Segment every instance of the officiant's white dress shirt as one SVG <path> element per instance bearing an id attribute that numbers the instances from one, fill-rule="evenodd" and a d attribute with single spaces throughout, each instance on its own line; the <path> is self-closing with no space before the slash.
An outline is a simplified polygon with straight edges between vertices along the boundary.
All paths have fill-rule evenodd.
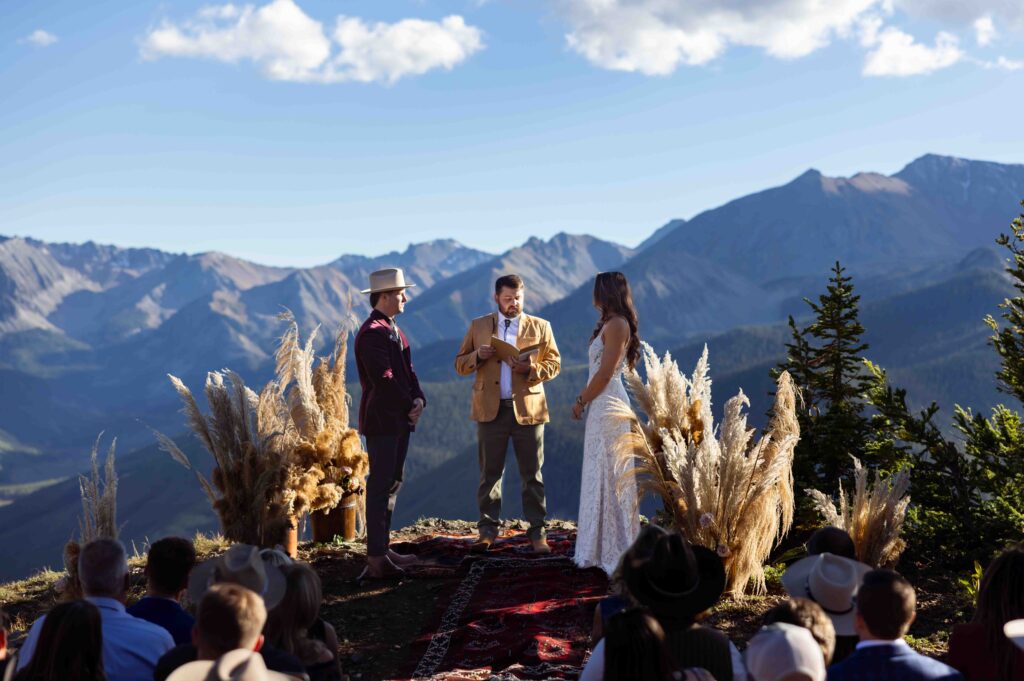
<path id="1" fill-rule="evenodd" d="M 497 314 L 497 326 L 496 335 L 503 340 L 515 346 L 516 342 L 521 314 L 510 320 L 511 324 L 506 328 L 505 323 L 507 319 L 499 310 Z M 500 395 L 501 399 L 513 399 L 512 384 L 512 371 L 510 366 L 506 362 L 501 362 L 500 387 Z"/>

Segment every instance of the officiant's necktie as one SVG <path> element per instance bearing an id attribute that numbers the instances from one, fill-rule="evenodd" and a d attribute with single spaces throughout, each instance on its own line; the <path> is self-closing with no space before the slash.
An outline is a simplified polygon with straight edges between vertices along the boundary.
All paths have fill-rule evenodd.
<path id="1" fill-rule="evenodd" d="M 512 320 L 507 318 L 504 319 L 504 324 L 505 326 L 503 340 L 507 340 L 507 334 L 509 329 L 512 322 Z"/>

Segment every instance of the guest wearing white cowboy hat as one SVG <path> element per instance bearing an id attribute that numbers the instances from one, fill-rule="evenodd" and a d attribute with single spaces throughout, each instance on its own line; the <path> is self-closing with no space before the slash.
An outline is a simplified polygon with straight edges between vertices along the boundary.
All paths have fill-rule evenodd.
<path id="1" fill-rule="evenodd" d="M 762 628 L 750 641 L 744 655 L 747 671 L 753 681 L 825 681 L 826 675 L 825 663 L 818 644 L 815 640 L 810 631 L 800 626 L 783 623 L 775 623 Z"/>
<path id="2" fill-rule="evenodd" d="M 232 546 L 222 555 L 204 562 L 196 567 L 191 574 L 187 591 L 190 602 L 199 603 L 214 584 L 237 584 L 260 596 L 265 610 L 270 610 L 280 602 L 285 592 L 285 579 L 271 552 L 261 553 L 258 547 L 244 544 L 237 544 Z M 159 659 L 154 674 L 154 681 L 165 681 L 173 671 L 197 659 L 199 652 L 195 643 L 176 646 Z M 262 646 L 260 653 L 267 667 L 273 670 L 289 674 L 302 675 L 305 668 L 295 656 L 269 646 Z"/>
<path id="3" fill-rule="evenodd" d="M 1024 619 L 1019 619 L 1015 620 L 1011 620 L 1004 625 L 1004 633 L 1016 646 L 1022 650 L 1024 650 Z"/>
<path id="4" fill-rule="evenodd" d="M 872 568 L 863 563 L 828 553 L 824 553 L 806 557 L 788 567 L 781 579 L 783 586 L 789 595 L 808 599 L 820 605 L 832 622 L 836 640 L 832 662 L 839 662 L 852 652 L 858 640 L 855 625 L 855 615 L 854 598 L 862 578 Z"/>

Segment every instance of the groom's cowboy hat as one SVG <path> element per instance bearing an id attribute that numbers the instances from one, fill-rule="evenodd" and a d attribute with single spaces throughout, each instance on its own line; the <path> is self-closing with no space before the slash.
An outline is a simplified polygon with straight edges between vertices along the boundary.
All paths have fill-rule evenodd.
<path id="1" fill-rule="evenodd" d="M 823 553 L 806 557 L 788 567 L 780 580 L 789 595 L 809 599 L 817 603 L 829 617 L 838 636 L 851 636 L 857 633 L 854 626 L 855 612 L 855 595 L 865 574 L 873 568 L 863 563 L 828 553 Z"/>
<path id="2" fill-rule="evenodd" d="M 187 593 L 191 602 L 198 603 L 211 585 L 218 583 L 235 583 L 252 590 L 263 598 L 265 607 L 269 611 L 279 603 L 285 594 L 286 580 L 276 562 L 272 562 L 272 556 L 263 556 L 257 546 L 237 544 L 232 546 L 222 555 L 204 562 L 194 568 L 190 576 Z"/>
<path id="3" fill-rule="evenodd" d="M 362 294 L 371 294 L 405 289 L 415 287 L 415 284 L 406 283 L 403 270 L 399 268 L 388 268 L 373 272 L 369 276 L 370 288 L 361 291 Z"/>
<path id="4" fill-rule="evenodd" d="M 642 604 L 650 609 L 655 616 L 676 619 L 689 619 L 708 609 L 718 601 L 725 588 L 726 576 L 722 561 L 716 553 L 704 547 L 691 545 L 678 532 L 669 532 L 657 540 L 649 557 L 624 561 L 622 578 L 630 594 Z"/>

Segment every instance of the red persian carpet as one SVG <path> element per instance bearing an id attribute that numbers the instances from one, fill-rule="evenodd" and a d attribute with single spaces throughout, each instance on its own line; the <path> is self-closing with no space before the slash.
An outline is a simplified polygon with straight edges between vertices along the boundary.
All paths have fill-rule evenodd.
<path id="1" fill-rule="evenodd" d="M 412 645 L 416 662 L 406 678 L 448 681 L 578 679 L 589 650 L 589 640 L 596 603 L 607 594 L 607 579 L 600 569 L 580 570 L 571 561 L 575 533 L 550 533 L 548 538 L 554 552 L 547 557 L 533 554 L 524 535 L 502 539 L 489 553 L 479 556 L 467 553 L 472 538 L 436 537 L 403 546 L 435 564 L 452 566 L 465 576 L 439 607 L 439 621 Z"/>

